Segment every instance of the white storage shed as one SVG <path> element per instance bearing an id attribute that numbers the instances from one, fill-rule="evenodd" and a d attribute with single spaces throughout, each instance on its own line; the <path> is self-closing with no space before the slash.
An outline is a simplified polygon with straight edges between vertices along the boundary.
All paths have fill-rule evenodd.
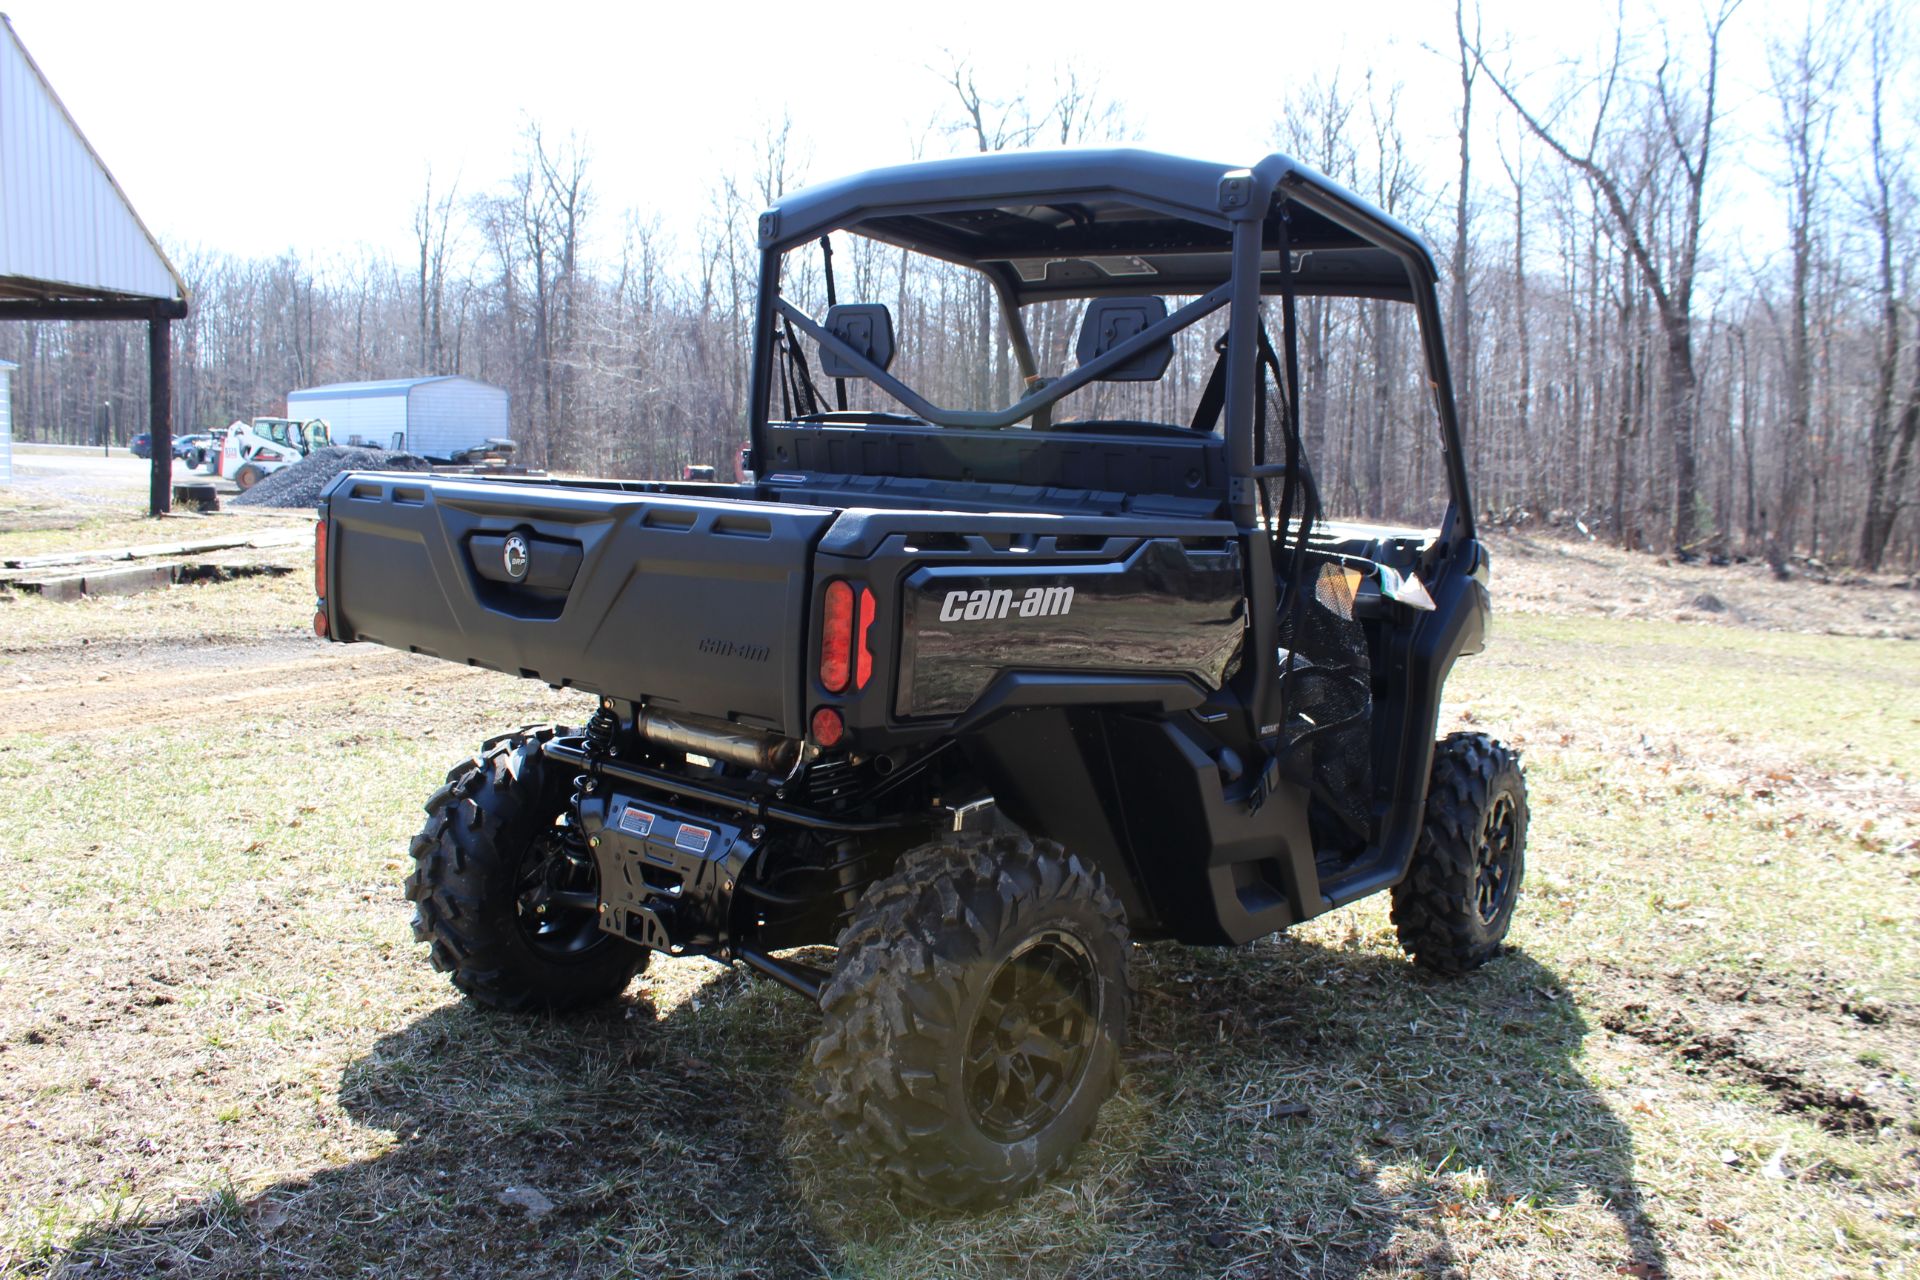
<path id="1" fill-rule="evenodd" d="M 334 443 L 401 450 L 432 458 L 450 458 L 460 451 L 481 446 L 489 440 L 510 437 L 508 393 L 504 389 L 461 376 L 440 376 L 326 385 L 292 391 L 287 398 L 287 417 L 302 420 L 321 418 L 329 423 Z"/>

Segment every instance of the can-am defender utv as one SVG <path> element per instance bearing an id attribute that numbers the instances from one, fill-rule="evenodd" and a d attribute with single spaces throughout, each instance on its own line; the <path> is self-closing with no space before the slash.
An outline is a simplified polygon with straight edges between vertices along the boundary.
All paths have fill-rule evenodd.
<path id="1" fill-rule="evenodd" d="M 416 935 L 459 989 L 489 1008 L 560 1009 L 616 996 L 656 950 L 743 965 L 816 1001 L 825 1019 L 813 1055 L 819 1097 L 834 1129 L 908 1193 L 942 1205 L 1010 1200 L 1067 1160 L 1113 1087 L 1128 1018 L 1131 941 L 1239 945 L 1384 890 L 1406 950 L 1444 972 L 1482 965 L 1506 935 L 1522 873 L 1528 803 L 1517 757 L 1479 733 L 1433 741 L 1443 681 L 1456 657 L 1480 650 L 1488 627 L 1487 553 L 1476 539 L 1428 251 L 1406 227 L 1282 154 L 1248 169 L 1114 150 L 985 155 L 876 171 L 786 197 L 762 219 L 745 483 L 344 475 L 322 497 L 315 629 L 337 641 L 370 641 L 591 692 L 596 702 L 583 728 L 534 727 L 497 738 L 447 776 L 412 847 Z M 1374 318 L 1412 313 L 1424 362 L 1415 411 L 1368 424 L 1397 458 L 1423 458 L 1444 513 L 1429 531 L 1328 520 L 1301 431 L 1303 315 L 1342 299 Z"/>

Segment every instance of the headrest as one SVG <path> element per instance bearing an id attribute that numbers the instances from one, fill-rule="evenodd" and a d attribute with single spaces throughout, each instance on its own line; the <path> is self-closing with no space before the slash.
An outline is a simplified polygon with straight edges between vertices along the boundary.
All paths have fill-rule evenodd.
<path id="1" fill-rule="evenodd" d="M 889 309 L 883 304 L 834 304 L 828 310 L 822 327 L 884 370 L 890 366 L 895 354 L 894 334 Z M 868 376 L 839 353 L 823 343 L 820 347 L 820 368 L 825 376 L 840 378 Z"/>
<path id="2" fill-rule="evenodd" d="M 1076 348 L 1077 361 L 1083 366 L 1168 317 L 1165 299 L 1155 296 L 1136 297 L 1106 297 L 1093 299 L 1087 304 Z M 1107 381 L 1156 381 L 1164 375 L 1174 353 L 1170 336 L 1154 344 L 1100 377 Z"/>

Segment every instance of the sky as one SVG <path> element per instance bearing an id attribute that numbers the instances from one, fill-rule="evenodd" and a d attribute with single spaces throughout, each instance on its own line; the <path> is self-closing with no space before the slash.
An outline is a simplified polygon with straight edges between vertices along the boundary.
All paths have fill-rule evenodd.
<path id="1" fill-rule="evenodd" d="M 512 170 L 529 120 L 554 137 L 576 132 L 586 145 L 603 240 L 627 208 L 658 215 L 670 235 L 688 236 L 724 173 L 747 177 L 753 141 L 785 114 L 811 180 L 967 148 L 938 125 L 954 116 L 953 94 L 937 74 L 964 58 L 986 94 L 1049 98 L 1056 69 L 1070 62 L 1123 105 L 1143 147 L 1245 164 L 1275 149 L 1276 124 L 1289 83 L 1317 74 L 1402 83 L 1402 127 L 1436 175 L 1452 172 L 1458 84 L 1452 57 L 1452 5 L 1442 0 L 1374 0 L 1346 5 L 1211 4 L 1102 7 L 970 0 L 966 5 L 675 3 L 415 3 L 110 3 L 105 0 L 1 0 L 17 33 L 152 230 L 172 252 L 214 249 L 249 257 L 293 252 L 316 264 L 369 251 L 407 260 L 413 212 L 428 172 L 468 194 L 497 186 Z M 1546 99 L 1567 60 L 1591 54 L 1612 30 L 1612 6 L 1482 0 L 1486 32 L 1512 34 L 1514 67 Z M 1763 136 L 1772 108 L 1761 96 L 1764 36 L 1798 22 L 1801 0 L 1746 0 L 1728 44 L 1728 103 L 1735 129 Z M 1728 177 L 1741 238 L 1765 239 L 1774 187 L 1751 166 Z M 1631 26 L 1664 12 L 1682 36 L 1697 30 L 1696 5 L 1634 2 Z M 1488 128 L 1511 126 L 1484 80 L 1475 111 Z M 1483 175 L 1496 166 L 1489 144 L 1478 159 Z"/>

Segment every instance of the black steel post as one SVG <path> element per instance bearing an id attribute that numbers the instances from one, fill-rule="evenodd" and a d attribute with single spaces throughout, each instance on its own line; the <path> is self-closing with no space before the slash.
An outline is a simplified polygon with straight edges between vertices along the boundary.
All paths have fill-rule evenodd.
<path id="1" fill-rule="evenodd" d="M 1229 506 L 1245 540 L 1249 642 L 1257 660 L 1251 662 L 1252 684 L 1249 694 L 1256 736 L 1265 743 L 1279 732 L 1278 690 L 1274 660 L 1277 624 L 1275 615 L 1277 594 L 1271 545 L 1276 532 L 1266 525 L 1260 501 L 1255 433 L 1260 423 L 1255 401 L 1264 393 L 1260 381 L 1261 271 L 1269 193 L 1256 187 L 1251 175 L 1242 180 L 1231 174 L 1222 184 L 1222 209 L 1232 224 L 1227 374 L 1224 413 L 1230 480 Z"/>
<path id="2" fill-rule="evenodd" d="M 747 429 L 753 467 L 760 478 L 778 469 L 766 451 L 766 424 L 775 375 L 773 338 L 776 321 L 775 300 L 779 289 L 781 254 L 775 246 L 779 222 L 777 211 L 762 213 L 759 226 L 760 268 L 755 307 L 755 327 L 753 341 L 753 361 L 750 378 Z"/>
<path id="3" fill-rule="evenodd" d="M 171 402 L 170 318 L 156 307 L 149 318 L 150 444 L 150 516 L 162 516 L 170 511 L 172 455 Z"/>

